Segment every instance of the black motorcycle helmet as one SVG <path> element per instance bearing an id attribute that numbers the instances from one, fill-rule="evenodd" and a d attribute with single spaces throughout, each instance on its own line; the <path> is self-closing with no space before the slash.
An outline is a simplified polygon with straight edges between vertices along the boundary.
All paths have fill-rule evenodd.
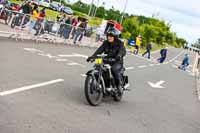
<path id="1" fill-rule="evenodd" d="M 107 38 L 109 36 L 113 36 L 115 40 L 118 40 L 119 38 L 119 31 L 115 28 L 114 27 L 110 28 L 107 32 Z"/>

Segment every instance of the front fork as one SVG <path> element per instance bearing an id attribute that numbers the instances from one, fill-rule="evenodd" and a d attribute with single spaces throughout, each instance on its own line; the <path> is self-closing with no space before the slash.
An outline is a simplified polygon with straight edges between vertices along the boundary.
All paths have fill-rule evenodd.
<path id="1" fill-rule="evenodd" d="M 110 82 L 109 85 L 110 83 L 110 88 L 109 86 L 108 91 L 110 91 L 114 89 L 115 87 L 116 89 L 116 86 L 114 78 L 112 74 L 111 67 L 110 65 L 106 65 L 104 66 L 108 69 Z"/>

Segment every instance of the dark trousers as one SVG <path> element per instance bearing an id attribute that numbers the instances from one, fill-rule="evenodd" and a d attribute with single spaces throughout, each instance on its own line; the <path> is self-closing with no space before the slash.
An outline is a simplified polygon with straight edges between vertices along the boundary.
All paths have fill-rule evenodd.
<path id="1" fill-rule="evenodd" d="M 83 32 L 80 36 L 78 41 L 81 41 L 84 35 Z"/>
<path id="2" fill-rule="evenodd" d="M 59 31 L 60 29 L 60 37 L 63 37 L 65 28 L 65 25 L 63 24 L 61 24 L 60 27 Z"/>
<path id="3" fill-rule="evenodd" d="M 135 47 L 134 54 L 137 55 L 138 55 L 139 51 L 139 46 L 135 45 Z"/>
<path id="4" fill-rule="evenodd" d="M 70 28 L 65 28 L 64 31 L 64 36 L 63 34 L 64 38 L 64 39 L 68 39 L 70 34 L 71 30 Z"/>
<path id="5" fill-rule="evenodd" d="M 78 29 L 74 37 L 74 44 L 78 41 L 82 34 L 83 34 L 82 31 L 78 31 Z"/>
<path id="6" fill-rule="evenodd" d="M 144 53 L 143 54 L 142 56 L 145 56 L 148 52 L 148 57 L 150 60 L 150 54 L 151 56 L 150 50 L 148 50 Z"/>
<path id="7" fill-rule="evenodd" d="M 121 77 L 122 79 L 121 75 L 122 67 L 123 69 L 123 64 L 121 63 L 116 63 L 112 65 L 110 66 L 112 66 L 111 70 L 114 78 L 115 80 L 115 82 L 117 86 L 121 85 Z"/>
<path id="8" fill-rule="evenodd" d="M 159 59 L 161 64 L 162 63 L 165 61 L 166 57 L 162 57 Z"/>

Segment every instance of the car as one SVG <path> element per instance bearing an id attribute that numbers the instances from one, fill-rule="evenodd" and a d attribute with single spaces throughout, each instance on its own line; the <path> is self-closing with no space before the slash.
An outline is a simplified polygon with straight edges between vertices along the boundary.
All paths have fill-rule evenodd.
<path id="1" fill-rule="evenodd" d="M 39 4 L 38 0 L 31 0 L 31 3 L 34 5 L 39 5 Z"/>
<path id="2" fill-rule="evenodd" d="M 69 7 L 63 7 L 61 10 L 65 13 L 69 15 L 73 15 L 73 12 L 71 8 Z"/>
<path id="3" fill-rule="evenodd" d="M 60 11 L 61 7 L 60 3 L 55 2 L 51 2 L 53 3 L 50 3 L 49 8 L 56 11 Z"/>
<path id="4" fill-rule="evenodd" d="M 50 0 L 34 0 L 36 4 L 41 6 L 49 8 L 50 6 Z"/>

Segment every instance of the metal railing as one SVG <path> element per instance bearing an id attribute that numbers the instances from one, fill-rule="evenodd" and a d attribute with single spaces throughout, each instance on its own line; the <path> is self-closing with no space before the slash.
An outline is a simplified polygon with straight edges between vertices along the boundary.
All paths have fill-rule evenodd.
<path id="1" fill-rule="evenodd" d="M 9 29 L 9 26 L 13 28 L 13 32 L 7 31 L 0 31 L 0 33 L 10 34 L 9 35 L 9 37 L 14 38 L 17 40 L 21 40 L 28 39 L 34 40 L 37 42 L 41 42 L 45 41 L 53 43 L 57 43 L 72 44 L 72 43 L 76 44 L 81 41 L 83 37 L 87 39 L 88 41 L 84 43 L 80 43 L 80 45 L 86 45 L 86 43 L 90 46 L 92 47 L 98 45 L 92 37 L 85 37 L 84 35 L 88 30 L 85 28 L 78 27 L 71 24 L 67 24 L 63 22 L 57 22 L 56 20 L 39 17 L 35 18 L 34 23 L 35 21 L 35 24 L 32 30 L 30 30 L 35 32 L 29 32 L 29 31 L 32 20 L 33 16 L 29 14 L 26 14 L 15 11 L 9 10 L 5 8 L 3 8 L 0 13 L 1 16 L 4 11 L 10 15 L 9 20 L 8 27 Z"/>

